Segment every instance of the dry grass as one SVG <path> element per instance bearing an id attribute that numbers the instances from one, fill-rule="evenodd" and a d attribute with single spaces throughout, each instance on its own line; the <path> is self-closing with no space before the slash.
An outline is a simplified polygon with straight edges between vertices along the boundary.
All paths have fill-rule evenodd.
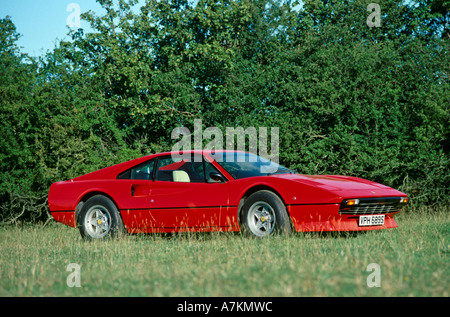
<path id="1" fill-rule="evenodd" d="M 0 296 L 248 296 L 252 297 L 267 296 L 439 296 L 448 297 L 450 292 L 450 211 L 446 208 L 439 211 L 419 210 L 398 215 L 399 228 L 352 235 L 309 234 L 299 233 L 286 237 L 277 236 L 266 239 L 250 239 L 231 233 L 192 234 L 129 236 L 121 240 L 86 242 L 81 239 L 77 230 L 55 223 L 44 227 L 35 225 L 0 227 Z M 80 264 L 80 287 L 68 287 L 66 281 L 70 272 L 65 270 L 70 263 Z M 367 280 L 370 273 L 366 268 L 371 262 L 380 265 L 380 287 L 368 287 Z"/>

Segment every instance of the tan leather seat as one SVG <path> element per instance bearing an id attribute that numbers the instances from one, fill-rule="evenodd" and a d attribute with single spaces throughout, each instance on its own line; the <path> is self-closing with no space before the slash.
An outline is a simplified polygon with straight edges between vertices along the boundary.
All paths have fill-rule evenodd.
<path id="1" fill-rule="evenodd" d="M 173 171 L 173 180 L 176 182 L 190 182 L 190 179 L 188 173 L 184 171 L 180 170 L 175 170 L 177 171 Z"/>

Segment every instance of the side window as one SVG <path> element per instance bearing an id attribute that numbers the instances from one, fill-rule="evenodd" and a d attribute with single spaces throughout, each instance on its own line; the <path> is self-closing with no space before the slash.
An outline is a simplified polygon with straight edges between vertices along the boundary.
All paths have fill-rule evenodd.
<path id="1" fill-rule="evenodd" d="M 156 174 L 156 180 L 161 181 L 186 182 L 194 183 L 217 182 L 210 177 L 210 172 L 218 172 L 213 165 L 208 162 L 204 161 L 203 156 L 194 153 L 190 158 L 186 159 L 180 158 L 173 158 L 170 156 L 162 157 L 158 159 Z"/>
<path id="2" fill-rule="evenodd" d="M 152 180 L 153 171 L 154 167 L 155 160 L 151 160 L 144 163 L 134 167 L 118 175 L 117 179 L 133 179 L 148 180 Z"/>
<path id="3" fill-rule="evenodd" d="M 154 165 L 154 161 L 153 160 L 148 162 L 131 169 L 131 179 L 137 179 L 152 180 L 153 169 Z"/>
<path id="4" fill-rule="evenodd" d="M 169 156 L 167 157 L 160 157 L 158 160 L 156 174 L 156 180 L 159 181 L 174 181 L 173 174 L 173 172 L 177 170 L 185 164 L 186 163 L 182 160 L 177 160 L 171 159 L 173 158 Z"/>

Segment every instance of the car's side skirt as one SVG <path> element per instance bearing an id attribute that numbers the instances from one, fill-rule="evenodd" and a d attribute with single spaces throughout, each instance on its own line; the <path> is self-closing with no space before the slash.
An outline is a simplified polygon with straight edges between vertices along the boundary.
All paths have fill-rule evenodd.
<path id="1" fill-rule="evenodd" d="M 124 209 L 120 210 L 125 226 L 129 232 L 141 233 L 164 232 L 199 231 L 239 231 L 239 227 L 236 216 L 232 217 L 237 206 L 208 206 L 204 207 L 190 207 L 141 209 Z"/>

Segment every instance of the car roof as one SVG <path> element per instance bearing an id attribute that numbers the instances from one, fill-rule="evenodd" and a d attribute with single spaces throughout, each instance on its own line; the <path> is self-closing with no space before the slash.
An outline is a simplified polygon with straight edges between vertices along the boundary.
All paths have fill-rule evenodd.
<path id="1" fill-rule="evenodd" d="M 209 154 L 213 154 L 216 152 L 220 152 L 225 153 L 234 152 L 247 153 L 242 151 L 226 150 L 184 150 L 180 151 L 173 151 L 157 153 L 147 155 L 111 166 L 103 168 L 99 170 L 73 178 L 72 181 L 78 181 L 100 179 L 115 179 L 117 175 L 126 170 L 156 157 L 176 154 L 180 155 L 187 154 L 201 154 L 206 155 L 210 158 Z"/>

